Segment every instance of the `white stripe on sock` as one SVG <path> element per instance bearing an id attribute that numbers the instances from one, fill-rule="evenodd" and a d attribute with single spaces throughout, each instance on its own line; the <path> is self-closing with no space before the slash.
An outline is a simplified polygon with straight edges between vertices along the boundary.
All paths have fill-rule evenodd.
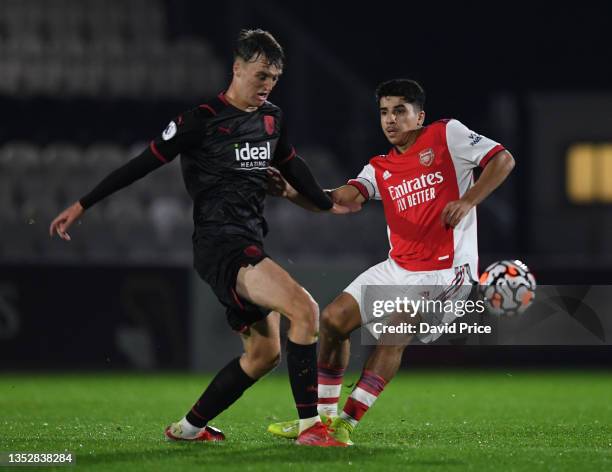
<path id="1" fill-rule="evenodd" d="M 343 411 L 340 415 L 341 416 L 339 417 L 348 422 L 353 426 L 357 426 L 358 422 L 358 420 L 354 419 L 354 418 L 347 414 Z"/>
<path id="2" fill-rule="evenodd" d="M 340 397 L 341 389 L 341 384 L 335 385 L 330 385 L 318 384 L 318 398 L 336 398 Z"/>
<path id="3" fill-rule="evenodd" d="M 354 391 L 349 395 L 354 399 L 360 402 L 369 407 L 371 407 L 378 397 L 366 391 L 359 387 L 356 387 Z"/>
<path id="4" fill-rule="evenodd" d="M 318 404 L 317 409 L 319 415 L 322 415 L 333 418 L 337 416 L 338 416 L 338 403 L 333 403 L 335 404 Z"/>

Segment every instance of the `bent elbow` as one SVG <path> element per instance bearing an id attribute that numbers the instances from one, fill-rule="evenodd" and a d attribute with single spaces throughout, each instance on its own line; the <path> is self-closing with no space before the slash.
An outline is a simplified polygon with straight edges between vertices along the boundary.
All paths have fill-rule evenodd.
<path id="1" fill-rule="evenodd" d="M 507 175 L 514 169 L 515 165 L 515 160 L 511 153 L 507 150 L 503 150 L 498 153 L 494 158 L 496 162 L 496 165 L 499 170 L 503 172 Z"/>
<path id="2" fill-rule="evenodd" d="M 507 173 L 509 174 L 515 167 L 516 163 L 514 158 L 511 153 L 506 151 L 507 155 L 506 162 Z"/>
<path id="3" fill-rule="evenodd" d="M 513 170 L 516 165 L 516 162 L 513 157 L 512 154 L 508 153 L 508 157 L 506 165 L 508 168 L 508 175 Z"/>

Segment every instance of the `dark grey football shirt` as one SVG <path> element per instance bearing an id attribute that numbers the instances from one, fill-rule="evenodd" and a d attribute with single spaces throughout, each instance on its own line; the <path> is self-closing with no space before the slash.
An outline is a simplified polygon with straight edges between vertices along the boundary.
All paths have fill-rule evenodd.
<path id="1" fill-rule="evenodd" d="M 287 139 L 280 108 L 268 102 L 252 112 L 246 112 L 234 107 L 221 95 L 176 117 L 168 126 L 161 135 L 151 142 L 150 149 L 160 160 L 168 162 L 180 153 L 182 171 L 187 190 L 194 202 L 194 220 L 197 237 L 215 236 L 221 233 L 242 235 L 261 240 L 267 231 L 263 213 L 267 184 L 267 167 L 277 165 L 293 158 L 296 154 Z"/>

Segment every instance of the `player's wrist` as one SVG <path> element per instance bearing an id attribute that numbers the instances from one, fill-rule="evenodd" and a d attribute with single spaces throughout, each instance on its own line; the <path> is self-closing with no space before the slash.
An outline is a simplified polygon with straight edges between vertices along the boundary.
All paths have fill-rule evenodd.
<path id="1" fill-rule="evenodd" d="M 299 193 L 293 187 L 287 186 L 286 190 L 285 191 L 285 198 L 292 200 L 296 199 L 299 195 Z"/>
<path id="2" fill-rule="evenodd" d="M 476 197 L 468 195 L 464 195 L 460 200 L 464 202 L 465 204 L 469 205 L 470 209 L 474 207 L 479 203 Z"/>

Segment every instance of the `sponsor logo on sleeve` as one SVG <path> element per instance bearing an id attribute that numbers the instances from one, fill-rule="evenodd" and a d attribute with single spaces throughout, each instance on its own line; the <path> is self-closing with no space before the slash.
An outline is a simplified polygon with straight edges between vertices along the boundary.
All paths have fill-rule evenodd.
<path id="1" fill-rule="evenodd" d="M 482 136 L 477 134 L 477 133 L 472 132 L 468 137 L 468 138 L 470 141 L 470 146 L 474 146 L 479 142 L 482 140 Z"/>
<path id="2" fill-rule="evenodd" d="M 176 135 L 177 130 L 177 126 L 175 122 L 171 121 L 167 126 L 165 129 L 162 134 L 162 138 L 165 142 L 169 140 Z"/>

